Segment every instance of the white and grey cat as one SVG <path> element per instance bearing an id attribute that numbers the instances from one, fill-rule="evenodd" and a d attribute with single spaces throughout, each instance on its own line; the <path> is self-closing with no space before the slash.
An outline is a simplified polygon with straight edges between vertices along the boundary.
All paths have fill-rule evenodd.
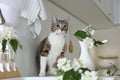
<path id="1" fill-rule="evenodd" d="M 48 36 L 48 37 L 45 38 L 41 43 L 39 47 L 38 52 L 36 56 L 36 60 L 39 71 L 39 76 L 45 76 L 49 74 L 52 75 L 56 74 L 57 68 L 57 62 L 58 58 L 63 57 L 64 57 L 65 47 L 65 35 L 67 32 L 68 28 L 68 24 L 69 18 L 65 20 L 59 20 L 55 17 L 52 17 L 51 31 Z"/>

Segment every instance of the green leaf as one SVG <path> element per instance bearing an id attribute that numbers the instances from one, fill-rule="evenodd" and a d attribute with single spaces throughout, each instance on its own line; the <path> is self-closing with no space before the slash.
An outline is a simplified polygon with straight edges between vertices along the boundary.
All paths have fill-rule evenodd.
<path id="1" fill-rule="evenodd" d="M 17 39 L 11 39 L 10 42 L 9 42 L 14 52 L 16 53 L 16 52 L 18 48 L 18 44 L 19 44 Z"/>
<path id="2" fill-rule="evenodd" d="M 76 72 L 72 69 L 64 73 L 63 80 L 80 80 L 81 76 L 81 74 L 80 74 L 77 72 Z"/>
<path id="3" fill-rule="evenodd" d="M 83 73 L 87 71 L 92 71 L 90 69 L 86 68 L 80 68 L 83 72 Z"/>
<path id="4" fill-rule="evenodd" d="M 118 67 L 114 64 L 112 64 L 112 65 L 114 69 L 118 69 Z"/>
<path id="5" fill-rule="evenodd" d="M 94 45 L 96 46 L 104 44 L 104 43 L 100 41 L 96 41 L 94 38 Z"/>
<path id="6" fill-rule="evenodd" d="M 2 42 L 2 51 L 5 52 L 7 40 L 5 39 L 3 39 Z"/>
<path id="7" fill-rule="evenodd" d="M 72 69 L 71 73 L 74 79 L 76 80 L 80 80 L 81 76 L 81 74 L 76 71 L 76 72 Z"/>
<path id="8" fill-rule="evenodd" d="M 61 70 L 57 71 L 56 77 L 57 76 L 59 76 L 64 74 L 64 71 Z"/>
<path id="9" fill-rule="evenodd" d="M 71 74 L 71 70 L 70 70 L 66 72 L 65 73 L 63 77 L 63 80 L 74 80 Z"/>
<path id="10" fill-rule="evenodd" d="M 85 31 L 79 30 L 74 34 L 80 41 L 81 39 L 81 41 L 87 37 L 89 37 L 89 35 L 87 35 L 87 33 Z"/>
<path id="11" fill-rule="evenodd" d="M 19 46 L 22 50 L 22 46 L 19 42 Z"/>
<path id="12" fill-rule="evenodd" d="M 109 70 L 107 70 L 107 74 L 109 74 L 110 76 L 111 72 L 110 70 Z"/>
<path id="13" fill-rule="evenodd" d="M 22 46 L 18 40 L 18 44 L 21 49 L 22 49 Z"/>

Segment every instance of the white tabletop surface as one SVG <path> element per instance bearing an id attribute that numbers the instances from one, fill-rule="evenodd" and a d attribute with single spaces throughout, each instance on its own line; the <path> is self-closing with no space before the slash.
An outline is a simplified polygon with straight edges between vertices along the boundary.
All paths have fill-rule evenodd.
<path id="1" fill-rule="evenodd" d="M 0 79 L 1 80 L 56 80 L 55 77 L 17 77 L 19 78 L 14 78 L 4 79 Z M 99 80 L 120 80 L 120 77 L 112 78 L 114 77 L 100 77 Z"/>
<path id="2" fill-rule="evenodd" d="M 20 77 L 18 78 L 14 78 L 4 79 L 0 79 L 1 80 L 55 80 L 55 77 Z"/>

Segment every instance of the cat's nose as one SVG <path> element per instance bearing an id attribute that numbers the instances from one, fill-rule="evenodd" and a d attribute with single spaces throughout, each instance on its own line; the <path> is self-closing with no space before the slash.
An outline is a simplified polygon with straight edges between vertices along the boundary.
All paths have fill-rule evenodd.
<path id="1" fill-rule="evenodd" d="M 58 32 L 62 32 L 60 28 L 58 31 Z"/>

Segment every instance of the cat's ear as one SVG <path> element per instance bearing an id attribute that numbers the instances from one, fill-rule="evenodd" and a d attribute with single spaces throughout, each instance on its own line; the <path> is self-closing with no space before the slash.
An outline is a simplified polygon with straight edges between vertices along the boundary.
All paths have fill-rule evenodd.
<path id="1" fill-rule="evenodd" d="M 66 20 L 66 22 L 69 22 L 70 18 L 69 16 Z"/>
<path id="2" fill-rule="evenodd" d="M 52 18 L 52 22 L 55 23 L 56 23 L 58 19 L 54 16 Z"/>

